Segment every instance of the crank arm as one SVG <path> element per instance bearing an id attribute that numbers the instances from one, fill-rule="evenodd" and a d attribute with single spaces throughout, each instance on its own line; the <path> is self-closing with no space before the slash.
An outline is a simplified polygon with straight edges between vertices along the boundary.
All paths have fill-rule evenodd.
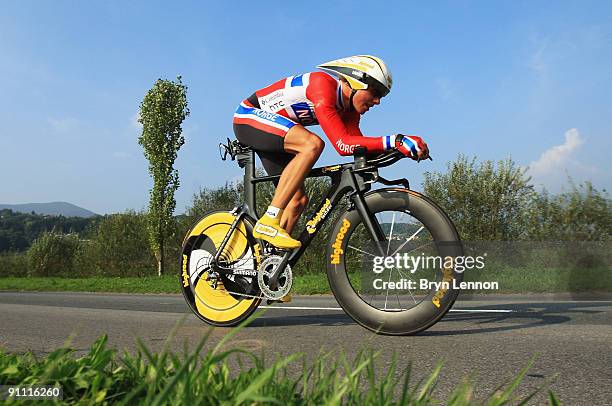
<path id="1" fill-rule="evenodd" d="M 283 257 L 281 262 L 278 266 L 273 272 L 269 279 L 269 286 L 275 289 L 277 285 L 278 281 L 279 278 L 289 261 L 289 259 L 292 253 L 292 251 L 287 251 Z"/>

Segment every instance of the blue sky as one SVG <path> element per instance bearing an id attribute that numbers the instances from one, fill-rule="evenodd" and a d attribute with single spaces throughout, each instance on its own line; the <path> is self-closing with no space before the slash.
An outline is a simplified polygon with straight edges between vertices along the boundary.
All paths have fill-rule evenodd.
<path id="1" fill-rule="evenodd" d="M 423 171 L 440 171 L 460 153 L 495 160 L 511 157 L 521 166 L 530 166 L 534 182 L 556 192 L 566 184 L 567 173 L 578 181 L 589 179 L 599 188 L 612 188 L 610 157 L 612 142 L 612 2 L 479 1 L 436 2 L 434 7 L 421 2 L 361 3 L 357 1 L 313 2 L 135 2 L 3 1 L 0 25 L 0 203 L 68 201 L 101 214 L 146 208 L 151 181 L 138 139 L 140 131 L 136 121 L 140 101 L 157 78 L 184 77 L 191 113 L 184 124 L 185 143 L 176 162 L 182 184 L 176 195 L 179 214 L 201 187 L 215 187 L 240 176 L 238 165 L 218 160 L 217 143 L 232 135 L 231 118 L 236 105 L 253 91 L 283 77 L 313 70 L 318 63 L 363 52 L 383 57 L 393 72 L 395 89 L 361 120 L 365 135 L 384 135 L 398 132 L 421 135 L 428 142 L 435 161 L 416 164 L 405 160 L 383 172 L 386 177 L 408 177 L 419 190 Z M 344 161 L 329 144 L 317 165 Z M 310 128 L 324 137 L 319 127 Z"/>

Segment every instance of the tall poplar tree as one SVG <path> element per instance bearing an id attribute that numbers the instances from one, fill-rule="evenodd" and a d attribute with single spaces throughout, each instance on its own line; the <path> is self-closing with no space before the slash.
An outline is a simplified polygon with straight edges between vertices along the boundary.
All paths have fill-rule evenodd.
<path id="1" fill-rule="evenodd" d="M 148 218 L 149 240 L 158 264 L 158 276 L 162 275 L 164 271 L 164 241 L 172 234 L 173 222 L 173 214 L 176 204 L 174 195 L 180 184 L 178 173 L 174 166 L 178 151 L 184 143 L 181 124 L 190 113 L 187 105 L 186 88 L 179 75 L 176 82 L 158 79 L 152 88 L 146 94 L 140 106 L 140 116 L 139 121 L 143 126 L 142 133 L 139 139 L 139 144 L 143 147 L 145 156 L 149 162 L 149 172 L 153 179 L 153 187 L 150 192 L 150 197 Z"/>

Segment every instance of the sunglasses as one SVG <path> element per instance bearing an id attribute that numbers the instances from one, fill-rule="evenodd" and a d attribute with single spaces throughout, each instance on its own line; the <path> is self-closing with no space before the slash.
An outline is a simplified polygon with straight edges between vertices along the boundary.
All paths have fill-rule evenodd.
<path id="1" fill-rule="evenodd" d="M 363 81 L 368 85 L 368 89 L 371 89 L 373 93 L 376 98 L 381 98 L 385 96 L 389 93 L 389 90 L 378 81 L 370 76 L 366 76 Z"/>

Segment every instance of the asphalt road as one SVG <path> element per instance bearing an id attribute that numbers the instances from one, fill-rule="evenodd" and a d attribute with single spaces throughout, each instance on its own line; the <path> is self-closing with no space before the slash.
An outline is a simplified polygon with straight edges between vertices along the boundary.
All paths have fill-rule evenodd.
<path id="1" fill-rule="evenodd" d="M 411 361 L 415 379 L 429 374 L 439 360 L 444 363 L 437 394 L 443 398 L 467 375 L 475 384 L 477 397 L 490 394 L 502 383 L 512 378 L 535 354 L 536 360 L 518 393 L 527 393 L 554 377 L 551 387 L 565 404 L 612 405 L 612 298 L 601 300 L 561 300 L 557 297 L 494 296 L 484 300 L 457 301 L 453 312 L 432 328 L 416 336 L 402 337 L 377 336 L 357 325 L 340 310 L 332 296 L 296 297 L 293 302 L 284 306 L 274 305 L 260 318 L 237 334 L 229 345 L 238 346 L 265 353 L 268 360 L 275 354 L 305 353 L 312 356 L 322 351 L 343 351 L 350 356 L 365 348 L 380 350 L 379 367 L 384 371 L 395 351 L 402 366 Z M 139 337 L 154 350 L 161 349 L 170 331 L 182 320 L 171 346 L 180 350 L 184 341 L 195 344 L 210 328 L 191 314 L 182 297 L 177 295 L 152 295 L 0 292 L 0 346 L 10 352 L 32 351 L 40 355 L 54 350 L 72 336 L 71 346 L 84 352 L 96 338 L 108 333 L 110 345 L 132 351 L 135 347 L 135 337 Z M 217 328 L 212 332 L 210 345 L 214 345 L 228 330 Z M 545 392 L 532 403 L 544 401 Z"/>

